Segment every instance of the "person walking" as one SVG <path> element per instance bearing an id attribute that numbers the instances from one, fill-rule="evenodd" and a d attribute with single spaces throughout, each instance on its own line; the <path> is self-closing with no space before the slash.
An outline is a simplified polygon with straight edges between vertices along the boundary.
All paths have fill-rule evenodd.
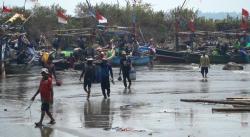
<path id="1" fill-rule="evenodd" d="M 113 84 L 114 83 L 113 78 L 113 73 L 111 65 L 109 64 L 108 63 L 106 58 L 103 58 L 102 61 L 101 66 L 100 64 L 101 70 L 101 87 L 102 93 L 104 97 L 105 100 L 108 97 L 110 97 L 110 81 L 109 76 L 111 76 L 111 80 Z M 106 92 L 107 90 L 107 94 Z"/>
<path id="2" fill-rule="evenodd" d="M 127 88 L 127 81 L 126 83 L 127 79 L 129 83 L 128 87 L 130 90 L 131 84 L 131 80 L 129 74 L 132 67 L 132 65 L 131 61 L 128 57 L 127 55 L 126 57 L 126 52 L 124 51 L 122 51 L 122 55 L 120 61 L 120 65 L 119 78 L 121 74 L 122 71 L 123 79 L 124 87 Z"/>
<path id="3" fill-rule="evenodd" d="M 83 86 L 84 90 L 88 95 L 87 94 L 87 99 L 89 99 L 90 95 L 92 82 L 94 81 L 95 73 L 95 66 L 93 64 L 93 58 L 88 58 L 87 60 L 87 64 L 85 65 L 84 66 L 81 74 L 79 79 L 81 82 L 81 78 L 82 78 L 84 74 L 84 81 Z"/>
<path id="4" fill-rule="evenodd" d="M 150 63 L 149 61 L 150 68 L 151 67 L 153 67 L 154 63 L 154 59 L 156 55 L 156 46 L 153 38 L 151 38 L 148 46 L 149 50 Z"/>
<path id="5" fill-rule="evenodd" d="M 210 68 L 210 63 L 209 56 L 205 54 L 205 51 L 200 58 L 200 61 L 199 68 L 201 68 L 201 73 L 203 78 L 207 78 L 208 68 Z"/>
<path id="6" fill-rule="evenodd" d="M 46 69 L 47 67 L 49 74 L 48 72 L 49 79 L 50 77 L 52 81 L 53 78 L 53 76 L 56 82 L 56 85 L 59 86 L 61 86 L 62 83 L 63 82 L 57 79 L 55 66 L 53 62 L 53 57 L 51 56 L 50 55 L 47 62 L 44 66 Z M 51 103 L 52 105 L 54 101 L 52 100 L 54 100 L 54 96 L 53 85 L 52 86 L 52 98 Z"/>
<path id="7" fill-rule="evenodd" d="M 47 68 L 42 68 L 41 74 L 42 76 L 42 78 L 40 82 L 40 85 L 37 91 L 31 99 L 33 102 L 35 98 L 40 92 L 41 100 L 42 104 L 41 105 L 41 114 L 40 121 L 35 123 L 36 126 L 42 126 L 43 118 L 44 120 L 45 112 L 48 115 L 51 120 L 50 120 L 49 124 L 55 124 L 55 120 L 52 115 L 50 111 L 49 112 L 50 104 L 50 103 L 52 99 L 52 78 L 49 77 L 49 73 Z"/>

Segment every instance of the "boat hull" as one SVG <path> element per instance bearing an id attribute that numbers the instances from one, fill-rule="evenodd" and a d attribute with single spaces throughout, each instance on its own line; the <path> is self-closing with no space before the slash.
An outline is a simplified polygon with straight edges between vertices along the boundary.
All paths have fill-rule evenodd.
<path id="1" fill-rule="evenodd" d="M 142 57 L 137 56 L 133 56 L 131 57 L 130 57 L 132 64 L 132 65 L 136 66 L 140 66 L 147 65 L 150 61 L 150 57 L 148 56 L 140 56 Z M 120 59 L 122 59 L 118 56 L 116 56 L 112 58 L 111 63 L 113 66 L 119 66 L 120 64 Z"/>

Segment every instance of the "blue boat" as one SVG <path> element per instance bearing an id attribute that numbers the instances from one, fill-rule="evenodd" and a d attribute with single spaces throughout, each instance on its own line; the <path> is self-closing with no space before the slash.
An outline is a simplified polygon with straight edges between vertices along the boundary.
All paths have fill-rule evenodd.
<path id="1" fill-rule="evenodd" d="M 150 57 L 148 56 L 130 56 L 132 57 L 128 57 L 130 58 L 133 65 L 136 66 L 140 66 L 147 65 L 150 61 Z M 118 56 L 116 56 L 112 58 L 111 63 L 113 66 L 119 66 L 120 64 L 120 57 Z"/>

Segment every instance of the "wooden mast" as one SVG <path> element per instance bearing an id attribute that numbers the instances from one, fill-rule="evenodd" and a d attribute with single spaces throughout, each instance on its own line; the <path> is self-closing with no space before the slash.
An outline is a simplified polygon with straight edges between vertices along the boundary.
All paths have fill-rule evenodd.
<path id="1" fill-rule="evenodd" d="M 181 7 L 180 8 L 177 12 L 176 14 L 175 12 L 175 50 L 178 51 L 179 49 L 179 34 L 178 36 L 179 30 L 179 17 L 180 15 L 179 14 L 184 6 L 187 0 L 183 0 L 185 1 L 183 2 Z"/>

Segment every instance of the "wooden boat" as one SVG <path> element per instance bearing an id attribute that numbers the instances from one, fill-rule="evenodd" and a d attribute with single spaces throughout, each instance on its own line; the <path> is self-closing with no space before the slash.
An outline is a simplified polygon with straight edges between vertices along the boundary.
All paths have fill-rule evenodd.
<path id="1" fill-rule="evenodd" d="M 184 54 L 180 52 L 171 51 L 162 49 L 156 49 L 156 59 L 162 63 L 185 63 L 186 61 L 184 57 Z"/>
<path id="2" fill-rule="evenodd" d="M 160 49 L 156 49 L 156 59 L 162 63 L 199 63 L 201 53 L 197 52 L 198 53 L 192 53 L 184 51 L 178 51 L 180 52 L 166 50 Z M 249 55 L 247 54 L 241 55 L 243 54 L 234 54 L 230 53 L 232 54 L 218 55 L 209 55 L 210 61 L 210 63 L 215 64 L 224 64 L 229 62 L 244 63 L 249 63 L 250 59 Z"/>
<path id="3" fill-rule="evenodd" d="M 160 61 L 162 63 L 199 63 L 200 55 L 201 57 L 200 53 L 196 52 L 198 53 L 192 53 L 185 51 L 172 51 L 161 49 L 156 49 L 156 59 Z"/>
<path id="4" fill-rule="evenodd" d="M 230 58 L 231 63 L 232 62 L 239 63 L 249 63 L 250 58 L 249 55 L 232 55 Z"/>
<path id="5" fill-rule="evenodd" d="M 150 57 L 148 56 L 132 56 L 130 57 L 132 64 L 132 65 L 136 66 L 140 66 L 147 65 L 150 61 Z M 120 59 L 122 59 L 118 56 L 116 56 L 111 59 L 111 64 L 114 66 L 119 66 L 120 64 Z"/>

